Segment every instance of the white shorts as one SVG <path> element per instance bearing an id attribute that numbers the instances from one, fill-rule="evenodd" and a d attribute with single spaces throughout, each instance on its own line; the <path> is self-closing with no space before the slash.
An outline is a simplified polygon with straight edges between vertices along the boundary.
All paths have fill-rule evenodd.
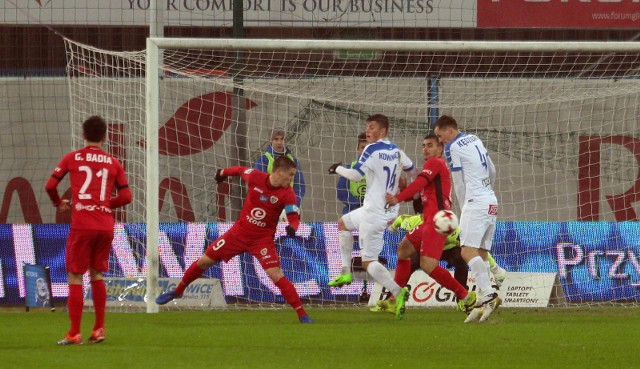
<path id="1" fill-rule="evenodd" d="M 487 250 L 489 251 L 492 245 L 497 218 L 498 205 L 476 205 L 472 207 L 467 204 L 463 209 L 460 218 L 460 245 Z"/>
<path id="2" fill-rule="evenodd" d="M 384 232 L 387 227 L 396 217 L 393 212 L 386 214 L 372 213 L 361 207 L 342 216 L 342 220 L 348 230 L 359 229 L 359 241 L 361 252 L 362 262 L 373 261 L 377 261 L 379 256 L 383 249 L 384 243 Z"/>

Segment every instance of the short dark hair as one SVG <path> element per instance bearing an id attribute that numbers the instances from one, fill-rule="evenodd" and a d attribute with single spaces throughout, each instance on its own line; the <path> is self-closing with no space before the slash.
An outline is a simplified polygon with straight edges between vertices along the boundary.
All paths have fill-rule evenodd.
<path id="1" fill-rule="evenodd" d="M 451 116 L 447 115 L 441 115 L 437 120 L 434 125 L 434 128 L 438 128 L 440 129 L 444 128 L 449 127 L 456 129 L 458 129 L 458 124 L 456 120 Z"/>
<path id="2" fill-rule="evenodd" d="M 366 134 L 365 132 L 362 132 L 358 134 L 358 140 L 359 144 L 361 142 L 365 142 L 367 141 Z"/>
<path id="3" fill-rule="evenodd" d="M 281 168 L 287 170 L 285 169 L 297 168 L 296 163 L 286 155 L 282 155 L 275 159 L 275 160 L 273 164 L 273 171 L 275 172 L 276 170 Z"/>
<path id="4" fill-rule="evenodd" d="M 85 120 L 83 124 L 83 133 L 86 140 L 90 142 L 101 142 L 105 139 L 107 130 L 107 125 L 105 121 L 102 117 L 95 115 L 97 116 L 92 116 Z"/>
<path id="5" fill-rule="evenodd" d="M 439 146 L 443 146 L 442 142 L 439 139 L 434 133 L 431 133 L 424 136 L 424 140 L 429 140 L 427 139 L 434 140 L 437 142 Z"/>
<path id="6" fill-rule="evenodd" d="M 380 127 L 381 128 L 385 128 L 388 133 L 389 127 L 389 122 L 388 117 L 382 114 L 376 114 L 369 116 L 366 121 L 369 122 L 373 121 L 377 122 Z"/>

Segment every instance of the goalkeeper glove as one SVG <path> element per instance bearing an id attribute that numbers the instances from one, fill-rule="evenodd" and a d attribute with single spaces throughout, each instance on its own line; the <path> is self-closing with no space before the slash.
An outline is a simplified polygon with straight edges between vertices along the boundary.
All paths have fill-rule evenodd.
<path id="1" fill-rule="evenodd" d="M 286 232 L 288 236 L 293 237 L 297 236 L 296 235 L 296 230 L 290 225 L 289 224 L 286 228 Z"/>
<path id="2" fill-rule="evenodd" d="M 224 181 L 226 178 L 227 177 L 222 175 L 223 169 L 219 169 L 216 171 L 215 178 L 216 183 L 220 183 Z"/>
<path id="3" fill-rule="evenodd" d="M 336 174 L 336 171 L 337 167 L 341 166 L 343 164 L 340 162 L 332 164 L 329 168 L 328 171 L 329 174 Z"/>

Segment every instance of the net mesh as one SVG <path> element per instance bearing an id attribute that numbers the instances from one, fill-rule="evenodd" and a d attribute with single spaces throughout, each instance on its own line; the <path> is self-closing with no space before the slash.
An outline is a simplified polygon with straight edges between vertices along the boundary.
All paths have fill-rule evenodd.
<path id="1" fill-rule="evenodd" d="M 479 135 L 488 147 L 498 172 L 496 188 L 500 204 L 499 224 L 493 248 L 495 259 L 511 273 L 558 273 L 568 302 L 636 301 L 639 270 L 636 249 L 627 249 L 639 231 L 623 222 L 637 220 L 639 194 L 640 132 L 640 52 L 495 52 L 374 51 L 352 50 L 232 50 L 212 49 L 162 50 L 159 107 L 160 252 L 162 277 L 180 278 L 183 271 L 237 217 L 244 193 L 238 181 L 216 186 L 213 177 L 216 169 L 236 165 L 253 166 L 270 142 L 272 128 L 283 127 L 287 146 L 299 162 L 305 185 L 296 182 L 304 225 L 297 239 L 284 236 L 284 223 L 280 223 L 276 237 L 285 273 L 295 284 L 302 298 L 323 304 L 357 300 L 361 292 L 371 293 L 371 285 L 360 281 L 341 290 L 329 289 L 325 284 L 339 272 L 339 252 L 335 222 L 342 213 L 343 204 L 336 198 L 336 177 L 325 174 L 331 163 L 356 161 L 357 136 L 369 115 L 380 112 L 391 118 L 390 136 L 420 168 L 422 137 L 432 131 L 431 124 L 441 113 L 455 116 L 464 131 Z M 134 194 L 134 203 L 118 215 L 122 223 L 123 248 L 135 261 L 125 274 L 120 256 L 112 261 L 114 276 L 145 277 L 144 238 L 138 234 L 147 216 L 145 202 L 145 52 L 108 52 L 66 40 L 73 136 L 80 139 L 80 124 L 87 115 L 101 114 L 110 122 L 110 150 L 124 162 Z M 252 302 L 269 305 L 283 302 L 277 290 L 250 256 L 244 255 L 208 271 L 206 276 L 221 278 L 227 303 Z M 383 254 L 392 270 L 396 266 L 395 245 L 402 235 L 387 235 Z M 623 262 L 616 264 L 615 253 L 624 250 Z M 400 212 L 412 212 L 406 204 Z"/>

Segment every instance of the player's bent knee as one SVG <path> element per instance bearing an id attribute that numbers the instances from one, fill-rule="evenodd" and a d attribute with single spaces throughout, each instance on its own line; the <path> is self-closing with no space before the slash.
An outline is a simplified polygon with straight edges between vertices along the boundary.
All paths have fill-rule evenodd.
<path id="1" fill-rule="evenodd" d="M 438 260 L 431 258 L 422 256 L 420 261 L 421 269 L 422 269 L 428 274 L 430 274 L 435 269 L 438 264 Z"/>
<path id="2" fill-rule="evenodd" d="M 345 226 L 342 216 L 338 221 L 338 230 L 341 231 L 345 231 L 347 230 L 346 225 Z"/>
<path id="3" fill-rule="evenodd" d="M 284 275 L 281 268 L 279 267 L 274 267 L 272 268 L 266 269 L 265 271 L 271 280 L 275 283 L 277 283 L 280 279 L 284 277 Z"/>
<path id="4" fill-rule="evenodd" d="M 466 262 L 468 262 L 475 257 L 480 255 L 479 254 L 478 249 L 473 247 L 463 246 L 461 252 L 461 254 L 463 258 Z"/>
<path id="5" fill-rule="evenodd" d="M 90 276 L 91 280 L 98 280 L 103 279 L 103 273 L 100 271 L 96 269 L 92 268 L 90 268 L 89 273 L 90 271 Z"/>
<path id="6" fill-rule="evenodd" d="M 412 255 L 416 253 L 415 249 L 412 243 L 405 237 L 406 238 L 403 238 L 398 247 L 398 258 L 403 259 L 407 259 L 411 257 Z"/>

